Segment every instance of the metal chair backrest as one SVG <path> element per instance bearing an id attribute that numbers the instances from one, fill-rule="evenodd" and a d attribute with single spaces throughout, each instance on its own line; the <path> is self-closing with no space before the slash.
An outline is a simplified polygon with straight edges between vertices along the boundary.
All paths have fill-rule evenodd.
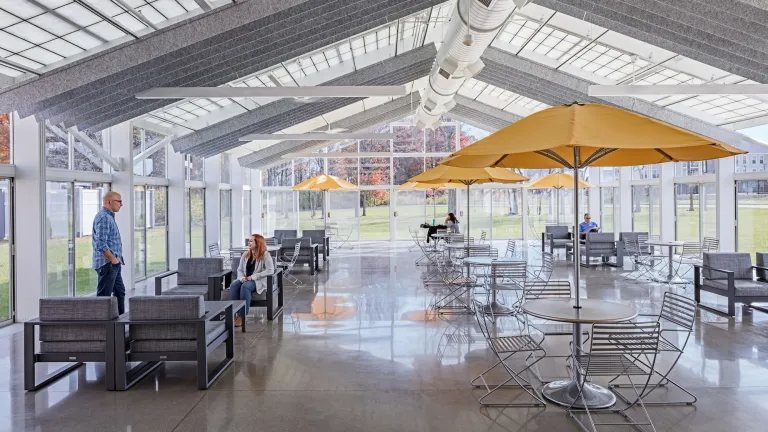
<path id="1" fill-rule="evenodd" d="M 686 297 L 667 291 L 664 295 L 662 306 L 659 318 L 673 323 L 688 330 L 692 330 L 695 320 L 697 305 L 695 301 Z"/>
<path id="2" fill-rule="evenodd" d="M 479 242 L 481 243 L 485 243 L 487 235 L 486 231 L 484 230 L 482 231 L 481 232 L 481 236 Z"/>
<path id="3" fill-rule="evenodd" d="M 655 320 L 654 322 L 613 323 L 601 324 L 593 324 L 592 331 L 590 354 L 625 354 L 630 356 L 645 355 L 655 357 L 658 350 L 660 331 L 660 324 Z"/>
<path id="4" fill-rule="evenodd" d="M 220 257 L 222 256 L 218 243 L 213 243 L 208 245 L 208 256 L 211 257 Z"/>
<path id="5" fill-rule="evenodd" d="M 715 252 L 719 251 L 719 239 L 710 237 L 704 237 L 703 240 L 703 252 Z"/>
<path id="6" fill-rule="evenodd" d="M 508 239 L 505 256 L 515 256 L 516 254 L 516 241 L 511 239 L 509 241 Z"/>
<path id="7" fill-rule="evenodd" d="M 545 281 L 549 280 L 553 272 L 554 260 L 552 252 L 542 252 L 542 264 L 537 270 L 532 273 L 537 278 Z"/>
<path id="8" fill-rule="evenodd" d="M 436 232 L 436 234 L 440 234 L 443 235 L 448 233 L 448 230 L 446 229 L 437 229 Z"/>
<path id="9" fill-rule="evenodd" d="M 487 247 L 489 248 L 468 248 L 466 256 L 471 257 L 498 257 L 498 249 Z"/>
<path id="10" fill-rule="evenodd" d="M 294 265 L 299 257 L 300 253 L 301 246 L 301 242 L 297 242 L 294 246 L 294 248 L 293 255 L 291 256 L 289 264 Z"/>
<path id="11" fill-rule="evenodd" d="M 697 242 L 684 242 L 683 245 L 681 255 L 684 257 L 691 257 L 702 258 L 702 245 Z"/>
<path id="12" fill-rule="evenodd" d="M 571 285 L 569 281 L 565 280 L 557 280 L 544 283 L 540 282 L 530 282 L 525 285 L 524 297 L 526 301 L 530 300 L 552 298 L 571 298 Z"/>
<path id="13" fill-rule="evenodd" d="M 522 286 L 525 284 L 527 276 L 527 263 L 522 261 L 520 262 L 512 262 L 500 264 L 494 264 L 491 268 L 489 274 L 491 282 L 499 283 L 514 282 Z"/>

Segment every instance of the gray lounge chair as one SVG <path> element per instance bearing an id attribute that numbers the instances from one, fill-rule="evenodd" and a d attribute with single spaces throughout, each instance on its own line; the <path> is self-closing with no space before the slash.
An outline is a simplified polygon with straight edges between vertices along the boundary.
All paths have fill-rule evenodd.
<path id="1" fill-rule="evenodd" d="M 254 291 L 251 296 L 250 307 L 267 307 L 267 319 L 272 320 L 283 312 L 283 270 L 275 264 L 275 271 L 273 275 L 267 276 L 267 289 L 264 293 L 260 294 Z M 237 269 L 242 252 L 238 255 L 233 255 L 231 273 L 233 277 L 237 277 Z M 227 288 L 222 293 L 221 299 L 226 300 L 231 299 L 230 291 L 227 284 Z"/>
<path id="2" fill-rule="evenodd" d="M 615 236 L 614 233 L 603 233 L 591 232 L 586 235 L 585 241 L 580 241 L 580 256 L 584 261 L 579 264 L 585 267 L 602 264 L 617 266 L 609 262 L 609 258 L 617 256 Z M 601 263 L 592 263 L 590 258 L 601 258 Z M 568 250 L 572 252 L 572 245 Z"/>
<path id="3" fill-rule="evenodd" d="M 165 361 L 195 361 L 197 365 L 197 380 L 199 389 L 206 389 L 234 362 L 234 322 L 232 302 L 204 302 L 200 295 L 185 296 L 137 296 L 129 299 L 129 312 L 118 320 L 115 327 L 115 347 L 130 347 L 121 354 L 115 356 L 116 390 L 126 390 L 147 376 Z M 222 344 L 226 345 L 226 357 L 210 372 L 208 364 L 209 355 Z M 127 366 L 129 362 L 142 362 L 128 371 Z M 128 337 L 129 345 L 126 345 L 126 327 L 128 327 Z"/>
<path id="4" fill-rule="evenodd" d="M 555 225 L 551 226 L 546 226 L 545 231 L 542 235 L 542 252 L 546 251 L 546 246 L 550 246 L 550 251 L 554 253 L 555 249 L 566 249 L 567 245 L 573 243 L 572 233 L 569 232 L 568 226 L 560 225 Z"/>
<path id="5" fill-rule="evenodd" d="M 310 238 L 312 243 L 319 245 L 319 253 L 323 253 L 323 261 L 327 260 L 330 253 L 330 237 L 326 235 L 326 231 L 323 229 L 318 229 L 314 230 L 302 230 L 302 238 Z"/>
<path id="6" fill-rule="evenodd" d="M 161 273 L 155 277 L 155 295 L 201 295 L 206 300 L 216 300 L 220 299 L 221 290 L 231 282 L 231 271 L 223 269 L 223 259 L 213 257 L 205 257 L 201 258 L 178 258 L 177 269 Z M 166 290 L 162 290 L 162 280 L 173 275 L 177 275 L 177 285 Z"/>
<path id="7" fill-rule="evenodd" d="M 694 274 L 695 300 L 699 307 L 720 314 L 725 314 L 720 310 L 700 304 L 700 292 L 704 291 L 728 298 L 727 316 L 735 316 L 735 303 L 741 303 L 757 310 L 768 313 L 768 308 L 756 306 L 752 303 L 763 303 L 768 302 L 768 283 L 756 279 L 753 271 L 758 270 L 765 272 L 768 268 L 761 266 L 752 266 L 750 253 L 720 252 L 703 253 L 703 265 L 694 265 Z"/>
<path id="8" fill-rule="evenodd" d="M 24 322 L 24 376 L 25 390 L 32 391 L 42 388 L 69 374 L 87 362 L 99 362 L 106 364 L 106 390 L 115 389 L 114 370 L 114 328 L 118 313 L 117 297 L 50 297 L 39 300 L 39 318 Z M 38 384 L 36 379 L 35 364 L 48 362 L 75 363 L 62 367 Z M 39 328 L 39 337 L 40 345 L 39 352 L 35 350 L 35 328 Z"/>

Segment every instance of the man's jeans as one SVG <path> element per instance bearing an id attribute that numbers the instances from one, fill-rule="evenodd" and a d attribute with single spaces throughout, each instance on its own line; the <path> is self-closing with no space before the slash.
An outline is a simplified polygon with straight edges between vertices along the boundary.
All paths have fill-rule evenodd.
<path id="1" fill-rule="evenodd" d="M 110 296 L 114 295 L 118 301 L 118 306 L 119 314 L 123 314 L 125 311 L 124 301 L 125 303 L 125 288 L 121 274 L 121 270 L 122 264 L 116 264 L 108 263 L 96 270 L 98 277 L 97 296 Z"/>

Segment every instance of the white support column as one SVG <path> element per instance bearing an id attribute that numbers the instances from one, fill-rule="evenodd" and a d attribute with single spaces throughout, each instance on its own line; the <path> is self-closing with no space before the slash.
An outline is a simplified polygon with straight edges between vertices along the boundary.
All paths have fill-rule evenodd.
<path id="1" fill-rule="evenodd" d="M 245 238 L 248 234 L 243 233 L 243 227 L 244 223 L 243 218 L 243 172 L 236 158 L 225 153 L 223 157 L 230 157 L 230 180 L 232 188 L 232 247 L 243 246 Z"/>
<path id="2" fill-rule="evenodd" d="M 717 236 L 720 241 L 720 251 L 727 252 L 731 252 L 736 250 L 736 233 L 734 228 L 736 224 L 736 197 L 734 173 L 735 172 L 733 156 L 717 160 L 716 177 L 716 181 L 715 185 L 716 189 Z"/>
<path id="3" fill-rule="evenodd" d="M 112 191 L 117 192 L 121 195 L 123 206 L 115 217 L 121 236 L 123 257 L 125 265 L 122 270 L 122 277 L 127 291 L 134 289 L 134 282 L 135 278 L 134 271 L 134 228 L 135 210 L 133 168 L 131 164 L 133 158 L 132 127 L 129 121 L 109 128 L 111 151 L 112 157 L 124 159 L 124 164 L 128 165 L 127 169 L 113 173 Z"/>
<path id="4" fill-rule="evenodd" d="M 628 232 L 632 231 L 632 208 L 631 167 L 620 167 L 619 189 L 618 200 L 620 210 L 620 217 L 619 232 Z"/>
<path id="5" fill-rule="evenodd" d="M 219 155 L 205 159 L 205 226 L 206 240 L 205 253 L 207 257 L 207 244 L 220 243 L 220 202 L 219 184 L 221 176 L 220 157 Z"/>
<path id="6" fill-rule="evenodd" d="M 251 209 L 252 225 L 252 231 L 255 233 L 259 233 L 264 234 L 264 229 L 262 217 L 262 205 L 261 182 L 261 170 L 252 170 L 251 180 L 252 194 L 252 205 Z"/>
<path id="7" fill-rule="evenodd" d="M 674 177 L 675 171 L 674 163 L 665 163 L 660 165 L 659 179 L 660 201 L 660 239 L 664 241 L 672 241 L 676 239 L 675 191 Z"/>
<path id="8" fill-rule="evenodd" d="M 173 270 L 177 268 L 178 259 L 186 256 L 186 238 L 185 211 L 179 211 L 179 209 L 184 209 L 186 192 L 185 185 L 186 173 L 183 154 L 175 152 L 170 145 L 167 148 L 167 173 L 169 182 L 168 193 L 167 229 L 168 239 L 168 256 L 169 268 Z"/>
<path id="9" fill-rule="evenodd" d="M 521 200 L 520 207 L 518 210 L 522 215 L 521 219 L 522 227 L 522 236 L 525 243 L 529 240 L 536 240 L 534 239 L 530 239 L 530 233 L 528 217 L 528 198 L 529 200 L 528 192 L 528 188 L 522 186 L 521 190 Z"/>
<path id="10" fill-rule="evenodd" d="M 14 162 L 16 167 L 15 188 L 13 208 L 15 213 L 15 229 L 16 267 L 15 271 L 16 303 L 16 322 L 26 321 L 39 315 L 39 299 L 46 296 L 47 288 L 46 243 L 49 231 L 46 214 L 45 148 L 42 137 L 42 127 L 32 116 L 22 119 L 14 112 L 13 119 Z"/>
<path id="11" fill-rule="evenodd" d="M 601 213 L 602 209 L 600 199 L 600 187 L 594 187 L 589 189 L 589 197 L 587 209 L 591 216 L 593 221 L 601 221 Z M 589 174 L 590 184 L 599 185 L 600 177 L 600 167 L 589 167 Z"/>

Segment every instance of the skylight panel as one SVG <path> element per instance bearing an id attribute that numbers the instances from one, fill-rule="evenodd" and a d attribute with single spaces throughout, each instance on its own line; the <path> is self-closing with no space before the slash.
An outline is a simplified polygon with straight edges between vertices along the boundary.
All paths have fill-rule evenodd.
<path id="1" fill-rule="evenodd" d="M 4 29 L 5 31 L 25 40 L 33 44 L 42 44 L 55 38 L 54 35 L 31 24 L 25 21 L 11 26 Z"/>
<path id="2" fill-rule="evenodd" d="M 121 8 L 111 0 L 88 0 L 91 5 L 108 16 L 113 17 L 124 12 L 125 11 Z"/>
<path id="3" fill-rule="evenodd" d="M 15 36 L 0 30 L 0 48 L 2 48 L 15 53 L 31 48 L 33 44 Z"/>
<path id="4" fill-rule="evenodd" d="M 56 13 L 60 14 L 81 27 L 86 27 L 100 21 L 100 18 L 96 15 L 75 2 L 56 9 Z"/>
<path id="5" fill-rule="evenodd" d="M 75 45 L 87 50 L 95 47 L 101 44 L 102 42 L 92 36 L 81 30 L 79 30 L 70 34 L 63 36 L 63 39 L 67 40 Z"/>
<path id="6" fill-rule="evenodd" d="M 91 26 L 87 27 L 87 29 L 93 32 L 93 33 L 111 41 L 119 38 L 125 35 L 125 33 L 105 21 L 101 21 Z"/>
<path id="7" fill-rule="evenodd" d="M 26 0 L 0 0 L 0 9 L 2 9 L 21 19 L 28 19 L 44 12 L 43 10 Z"/>
<path id="8" fill-rule="evenodd" d="M 142 7 L 136 8 L 136 10 L 153 23 L 156 24 L 161 23 L 167 19 L 162 15 L 154 8 L 151 6 L 147 5 Z"/>
<path id="9" fill-rule="evenodd" d="M 518 46 L 523 46 L 528 39 L 538 30 L 540 23 L 520 16 L 515 16 L 504 28 L 499 36 L 499 40 Z"/>
<path id="10" fill-rule="evenodd" d="M 633 71 L 636 73 L 651 63 L 646 60 L 636 56 L 634 61 L 631 55 L 612 48 L 595 43 L 593 44 L 570 60 L 569 59 L 568 64 L 596 75 L 608 78 L 617 81 L 621 80 L 632 75 Z"/>
<path id="11" fill-rule="evenodd" d="M 736 121 L 757 116 L 768 115 L 768 103 L 743 95 L 699 95 L 694 97 L 680 102 L 680 104 L 709 114 L 726 121 Z"/>
<path id="12" fill-rule="evenodd" d="M 2 4 L 0 1 L 0 28 L 4 28 L 8 26 L 12 25 L 21 21 L 20 19 L 2 9 Z"/>
<path id="13" fill-rule="evenodd" d="M 55 35 L 60 37 L 77 30 L 78 29 L 56 16 L 50 13 L 45 13 L 29 20 L 29 22 Z"/>
<path id="14" fill-rule="evenodd" d="M 23 74 L 23 72 L 17 70 L 0 64 L 0 74 L 3 74 L 12 77 L 17 77 Z"/>
<path id="15" fill-rule="evenodd" d="M 59 61 L 63 59 L 63 57 L 42 48 L 38 47 L 34 47 L 19 54 L 34 61 L 47 65 Z"/>
<path id="16" fill-rule="evenodd" d="M 146 26 L 138 20 L 131 15 L 127 13 L 123 13 L 117 15 L 113 17 L 114 20 L 129 30 L 133 32 L 137 32 L 142 30 L 146 28 Z"/>
<path id="17" fill-rule="evenodd" d="M 533 37 L 530 42 L 523 48 L 554 59 L 558 59 L 576 47 L 582 42 L 582 38 L 553 27 L 547 26 L 543 26 Z M 582 43 L 581 46 L 583 46 L 587 43 Z"/>
<path id="18" fill-rule="evenodd" d="M 14 55 L 7 58 L 23 66 L 33 69 L 38 69 L 44 66 L 43 64 L 33 61 L 25 57 L 18 55 Z"/>
<path id="19" fill-rule="evenodd" d="M 156 9 L 163 15 L 167 18 L 172 18 L 183 14 L 188 12 L 174 0 L 158 0 L 154 2 L 153 1 L 152 6 Z"/>

